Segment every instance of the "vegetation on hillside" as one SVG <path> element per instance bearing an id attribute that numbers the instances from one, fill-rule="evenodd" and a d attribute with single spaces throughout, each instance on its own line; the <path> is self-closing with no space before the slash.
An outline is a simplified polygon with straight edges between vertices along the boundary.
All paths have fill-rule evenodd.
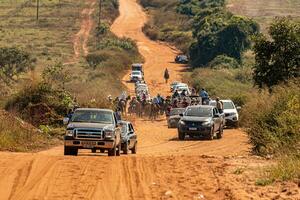
<path id="1" fill-rule="evenodd" d="M 97 24 L 98 20 L 98 10 L 96 9 L 93 16 L 94 24 L 89 41 L 89 55 L 74 61 L 72 37 L 80 28 L 81 19 L 79 14 L 87 5 L 82 2 L 47 0 L 40 3 L 40 20 L 36 22 L 33 1 L 23 4 L 18 1 L 14 2 L 4 0 L 0 1 L 0 15 L 1 19 L 0 26 L 0 87 L 6 80 L 13 80 L 11 85 L 8 85 L 7 90 L 1 89 L 1 107 L 3 107 L 13 115 L 39 128 L 39 131 L 27 131 L 24 127 L 11 124 L 6 120 L 1 121 L 0 142 L 0 149 L 22 151 L 32 150 L 42 146 L 47 147 L 41 140 L 47 143 L 56 138 L 51 135 L 53 131 L 59 129 L 62 119 L 76 103 L 82 106 L 107 107 L 107 94 L 119 95 L 123 87 L 121 78 L 132 63 L 141 61 L 135 42 L 127 38 L 118 38 L 110 32 L 109 28 L 112 23 L 119 13 L 117 0 L 107 0 L 102 2 L 101 24 Z M 12 24 L 10 20 L 14 20 L 17 22 Z M 33 67 L 35 69 L 28 73 Z M 8 13 L 4 12 L 12 9 Z M 25 144 L 17 147 L 21 143 Z"/>
<path id="2" fill-rule="evenodd" d="M 191 60 L 191 65 L 194 67 L 199 67 L 206 66 L 218 56 L 226 56 L 232 59 L 236 59 L 241 64 L 242 53 L 246 50 L 250 48 L 250 37 L 258 32 L 259 30 L 258 24 L 249 18 L 234 15 L 225 9 L 225 0 L 220 0 L 216 1 L 210 0 L 201 0 L 168 1 L 140 0 L 143 6 L 150 9 L 150 13 L 152 14 L 152 18 L 148 24 L 144 28 L 145 33 L 152 39 L 157 39 L 165 41 L 170 41 L 183 51 L 185 53 L 189 53 Z"/>
<path id="3" fill-rule="evenodd" d="M 300 23 L 294 22 L 286 18 L 279 18 L 270 26 L 269 33 L 271 40 L 262 35 L 256 38 L 256 41 L 254 46 L 255 58 L 256 62 L 254 68 L 254 76 L 255 84 L 261 88 L 265 86 L 271 87 L 280 83 L 285 82 L 292 78 L 300 77 Z"/>

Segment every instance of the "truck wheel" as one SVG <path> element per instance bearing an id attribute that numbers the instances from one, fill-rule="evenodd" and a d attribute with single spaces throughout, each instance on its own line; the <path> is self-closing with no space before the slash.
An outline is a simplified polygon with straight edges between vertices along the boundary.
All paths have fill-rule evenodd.
<path id="1" fill-rule="evenodd" d="M 71 147 L 64 146 L 64 155 L 71 155 L 70 148 Z"/>
<path id="2" fill-rule="evenodd" d="M 124 154 L 128 154 L 129 152 L 129 147 L 128 142 L 125 142 L 123 152 Z"/>
<path id="3" fill-rule="evenodd" d="M 178 136 L 179 140 L 184 140 L 185 138 L 185 133 L 179 132 L 178 131 Z"/>
<path id="4" fill-rule="evenodd" d="M 93 152 L 91 153 L 96 153 L 96 149 L 95 148 L 91 150 Z"/>
<path id="5" fill-rule="evenodd" d="M 132 154 L 136 154 L 137 152 L 137 141 L 134 146 L 131 151 L 132 151 Z"/>
<path id="6" fill-rule="evenodd" d="M 108 150 L 108 156 L 116 156 L 116 146 L 112 147 L 114 148 Z"/>
<path id="7" fill-rule="evenodd" d="M 217 139 L 221 139 L 223 135 L 223 125 L 220 125 L 219 131 L 218 131 L 217 135 Z"/>
<path id="8" fill-rule="evenodd" d="M 71 146 L 70 151 L 70 155 L 77 156 L 78 154 L 78 150 L 75 146 L 75 149 L 74 147 L 72 148 Z"/>
<path id="9" fill-rule="evenodd" d="M 209 140 L 213 140 L 214 138 L 214 127 L 212 127 L 211 131 L 207 138 Z"/>
<path id="10" fill-rule="evenodd" d="M 120 156 L 121 154 L 121 141 L 118 146 L 118 148 L 116 152 L 116 156 Z"/>

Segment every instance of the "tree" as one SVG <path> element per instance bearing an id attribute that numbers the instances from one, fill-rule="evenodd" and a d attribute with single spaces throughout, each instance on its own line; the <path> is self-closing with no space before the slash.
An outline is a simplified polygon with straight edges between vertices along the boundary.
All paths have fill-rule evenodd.
<path id="1" fill-rule="evenodd" d="M 267 37 L 262 35 L 257 36 L 255 40 L 254 50 L 255 54 L 254 78 L 255 84 L 261 88 L 265 86 L 270 88 L 273 86 L 286 81 L 292 78 L 300 76 L 300 22 L 294 22 L 290 19 L 286 18 L 276 18 L 272 24 L 269 29 L 269 34 L 272 39 L 267 39 Z"/>
<path id="2" fill-rule="evenodd" d="M 71 81 L 70 71 L 66 70 L 64 65 L 62 63 L 58 63 L 53 66 L 49 66 L 45 68 L 42 75 L 44 82 L 48 83 L 50 85 L 56 85 L 64 90 L 65 88 L 65 84 L 70 81 Z"/>
<path id="3" fill-rule="evenodd" d="M 19 75 L 19 74 L 27 71 L 31 69 L 33 69 L 33 64 L 36 60 L 31 58 L 30 54 L 22 50 L 12 47 L 6 48 L 8 47 L 2 47 L 4 48 L 0 48 L 0 80 L 4 81 L 7 84 L 14 80 L 14 77 Z"/>
<path id="4" fill-rule="evenodd" d="M 257 23 L 252 20 L 245 17 L 236 16 L 229 12 L 225 10 L 219 9 L 207 9 L 198 14 L 195 18 L 193 26 L 194 30 L 192 35 L 197 39 L 190 48 L 190 52 L 191 62 L 194 67 L 205 66 L 210 62 L 216 57 L 220 55 L 225 55 L 234 58 L 239 61 L 241 61 L 241 56 L 243 52 L 250 47 L 250 36 L 258 33 L 259 27 Z"/>

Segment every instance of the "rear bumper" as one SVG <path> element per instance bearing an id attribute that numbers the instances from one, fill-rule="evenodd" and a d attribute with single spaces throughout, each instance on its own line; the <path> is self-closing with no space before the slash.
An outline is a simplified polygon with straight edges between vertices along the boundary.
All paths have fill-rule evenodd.
<path id="1" fill-rule="evenodd" d="M 115 141 L 113 140 L 103 140 L 99 141 L 85 140 L 79 140 L 73 139 L 75 140 L 66 140 L 64 141 L 64 145 L 68 147 L 77 147 L 79 149 L 112 149 L 115 145 Z M 90 142 L 94 144 L 87 144 L 85 143 Z"/>

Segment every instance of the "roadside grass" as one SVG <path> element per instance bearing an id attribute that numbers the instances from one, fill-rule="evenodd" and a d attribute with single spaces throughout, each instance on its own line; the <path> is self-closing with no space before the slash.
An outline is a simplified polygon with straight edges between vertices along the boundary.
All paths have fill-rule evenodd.
<path id="1" fill-rule="evenodd" d="M 73 49 L 72 36 L 79 30 L 80 24 L 80 13 L 85 5 L 83 1 L 61 0 L 46 0 L 40 2 L 40 15 L 38 23 L 36 20 L 36 2 L 29 0 L 17 0 L 13 1 L 7 0 L 0 0 L 0 47 L 9 47 L 14 46 L 22 49 L 30 53 L 33 57 L 37 59 L 35 70 L 29 73 L 21 75 L 12 85 L 4 88 L 6 92 L 0 96 L 0 102 L 4 102 L 11 94 L 21 90 L 24 85 L 32 84 L 32 82 L 37 82 L 41 79 L 40 75 L 45 67 L 53 65 L 58 62 L 67 62 L 73 55 Z"/>
<path id="2" fill-rule="evenodd" d="M 271 184 L 277 181 L 292 181 L 299 182 L 300 180 L 300 158 L 296 156 L 284 156 L 277 160 L 277 163 L 268 167 L 264 168 L 262 174 L 260 178 L 256 180 L 255 184 L 258 186 L 266 186 Z"/>
<path id="3" fill-rule="evenodd" d="M 278 16 L 289 16 L 297 20 L 300 20 L 300 1 L 294 0 L 270 0 L 266 1 L 256 0 L 228 0 L 227 4 L 227 8 L 234 13 L 241 15 L 247 16 L 257 21 L 260 25 L 263 33 L 267 33 L 268 26 L 271 24 L 273 19 Z"/>
<path id="4" fill-rule="evenodd" d="M 29 152 L 47 148 L 60 143 L 59 140 L 60 137 L 55 132 L 51 132 L 51 134 L 44 132 L 40 131 L 34 127 L 11 114 L 4 111 L 0 110 L 0 150 L 3 151 Z"/>
<path id="5" fill-rule="evenodd" d="M 207 90 L 211 98 L 219 97 L 222 99 L 232 99 L 237 105 L 242 106 L 246 104 L 247 100 L 253 93 L 258 92 L 253 87 L 251 76 L 252 70 L 248 67 L 242 67 L 237 69 L 216 69 L 204 68 L 194 69 L 193 72 L 186 74 L 183 79 L 198 91 L 200 91 L 203 87 Z"/>

